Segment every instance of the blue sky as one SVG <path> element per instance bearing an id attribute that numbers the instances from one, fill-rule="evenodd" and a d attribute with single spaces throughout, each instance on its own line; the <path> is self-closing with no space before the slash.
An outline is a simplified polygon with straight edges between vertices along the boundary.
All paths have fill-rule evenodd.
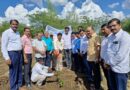
<path id="1" fill-rule="evenodd" d="M 114 10 L 119 11 L 123 11 L 125 14 L 126 15 L 130 14 L 130 9 L 126 9 L 122 7 L 122 3 L 123 4 L 125 0 L 94 0 L 94 2 L 98 4 L 102 9 L 104 12 L 110 13 Z M 111 8 L 108 6 L 114 3 L 118 3 L 120 4 L 114 7 L 115 8 Z M 130 0 L 129 0 L 129 1 L 130 1 Z"/>
<path id="2" fill-rule="evenodd" d="M 114 10 L 119 11 L 123 11 L 125 15 L 126 15 L 130 14 L 130 10 L 128 9 L 123 9 L 122 7 L 122 3 L 126 0 L 94 0 L 92 1 L 99 5 L 104 12 L 109 13 L 110 13 Z M 24 4 L 24 1 L 23 3 L 24 0 L 1 0 L 0 3 L 0 13 L 1 11 L 0 16 L 2 16 L 3 17 L 5 13 L 4 13 L 9 6 L 13 6 L 14 7 L 18 4 Z M 82 3 L 86 0 L 77 0 L 77 2 L 75 2 L 75 4 L 77 7 L 81 7 Z M 56 8 L 59 13 L 62 9 L 64 5 L 63 6 L 59 5 L 56 5 Z M 109 5 L 115 3 L 117 3 L 118 1 L 119 5 L 115 6 L 115 8 L 110 8 Z M 38 5 L 33 4 L 35 5 L 31 7 L 25 6 L 28 10 L 30 10 L 37 6 Z M 43 2 L 43 7 L 46 7 L 46 5 L 44 1 Z"/>
<path id="3" fill-rule="evenodd" d="M 61 14 L 63 10 L 67 3 L 68 5 L 68 9 L 66 6 L 66 8 L 68 11 L 71 6 L 71 8 L 74 7 L 81 9 L 82 4 L 86 1 L 91 1 L 93 2 L 100 7 L 102 11 L 106 14 L 110 14 L 114 16 L 119 16 L 119 18 L 122 17 L 130 17 L 130 0 L 50 0 L 55 7 L 58 14 Z M 25 10 L 22 11 L 24 11 L 28 10 L 26 11 L 29 11 L 28 12 L 32 10 L 36 7 L 41 8 L 39 9 L 44 8 L 48 7 L 47 6 L 46 2 L 48 1 L 46 0 L 0 0 L 0 17 L 6 17 L 5 13 L 9 7 L 10 6 L 12 6 L 14 8 L 18 5 L 20 4 L 23 5 L 23 8 L 27 10 Z M 71 4 L 68 4 L 68 2 L 71 2 Z M 10 13 L 9 15 L 7 15 L 9 18 Z M 9 13 L 12 11 L 8 11 Z M 70 11 L 72 11 L 71 9 Z"/>

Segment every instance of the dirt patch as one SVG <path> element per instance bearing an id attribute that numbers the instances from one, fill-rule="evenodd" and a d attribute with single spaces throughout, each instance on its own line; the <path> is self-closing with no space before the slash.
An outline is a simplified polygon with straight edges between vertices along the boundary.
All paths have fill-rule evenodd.
<path id="1" fill-rule="evenodd" d="M 65 69 L 61 72 L 60 71 L 60 76 L 59 74 L 58 79 L 59 77 L 61 81 L 62 79 L 63 84 L 62 82 L 63 86 L 61 88 L 58 81 L 57 81 L 57 76 L 52 76 L 54 77 L 47 78 L 45 85 L 44 85 L 40 87 L 36 86 L 37 85 L 32 84 L 32 90 L 87 90 L 84 85 L 76 82 L 75 79 L 77 77 L 75 73 L 72 71 Z"/>

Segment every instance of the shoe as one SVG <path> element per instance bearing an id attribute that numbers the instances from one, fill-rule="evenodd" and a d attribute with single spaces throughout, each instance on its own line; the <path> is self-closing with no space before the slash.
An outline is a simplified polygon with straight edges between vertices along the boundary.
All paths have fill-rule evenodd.
<path id="1" fill-rule="evenodd" d="M 29 89 L 31 89 L 31 84 L 27 84 L 26 87 Z"/>
<path id="2" fill-rule="evenodd" d="M 31 86 L 31 84 L 28 84 L 27 87 L 30 88 Z"/>

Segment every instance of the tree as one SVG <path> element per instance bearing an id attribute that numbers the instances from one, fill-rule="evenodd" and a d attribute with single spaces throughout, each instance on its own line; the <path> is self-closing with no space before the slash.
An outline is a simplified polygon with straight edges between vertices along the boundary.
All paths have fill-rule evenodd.
<path id="1" fill-rule="evenodd" d="M 123 27 L 124 30 L 130 33 L 130 18 L 125 19 L 122 23 Z"/>
<path id="2" fill-rule="evenodd" d="M 5 21 L 5 23 L 4 21 L 0 27 L 0 36 L 2 33 L 3 32 L 10 27 L 10 26 L 9 22 Z M 25 26 L 24 24 L 19 24 L 18 30 L 22 36 L 23 33 L 23 30 Z"/>

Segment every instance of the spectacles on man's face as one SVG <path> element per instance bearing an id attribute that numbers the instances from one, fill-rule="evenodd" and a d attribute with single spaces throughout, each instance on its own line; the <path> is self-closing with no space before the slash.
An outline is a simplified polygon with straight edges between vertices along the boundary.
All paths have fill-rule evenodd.
<path id="1" fill-rule="evenodd" d="M 115 23 L 111 24 L 108 26 L 110 28 L 120 26 L 119 24 L 113 24 Z"/>
<path id="2" fill-rule="evenodd" d="M 116 27 L 118 25 L 116 24 L 112 24 L 114 25 L 109 25 L 109 28 Z"/>

